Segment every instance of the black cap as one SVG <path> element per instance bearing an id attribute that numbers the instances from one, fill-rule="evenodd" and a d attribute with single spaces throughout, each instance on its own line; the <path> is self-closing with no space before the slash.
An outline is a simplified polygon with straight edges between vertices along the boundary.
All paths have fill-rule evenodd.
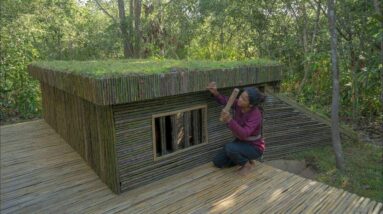
<path id="1" fill-rule="evenodd" d="M 250 106 L 251 105 L 255 106 L 257 105 L 263 102 L 264 102 L 265 96 L 257 89 L 253 87 L 247 87 L 243 90 L 247 92 L 249 99 Z"/>

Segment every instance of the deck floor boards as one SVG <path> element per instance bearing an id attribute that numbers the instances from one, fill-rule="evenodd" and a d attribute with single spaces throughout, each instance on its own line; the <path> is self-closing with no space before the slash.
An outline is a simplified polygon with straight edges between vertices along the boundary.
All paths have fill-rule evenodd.
<path id="1" fill-rule="evenodd" d="M 383 204 L 360 196 L 274 168 L 265 164 L 258 163 L 250 175 L 244 178 L 237 175 L 234 168 L 220 170 L 215 168 L 210 164 L 206 164 L 118 195 L 111 192 L 92 170 L 71 147 L 42 120 L 34 121 L 0 127 L 1 137 L 1 213 L 287 213 L 315 213 L 379 213 L 383 212 Z"/>

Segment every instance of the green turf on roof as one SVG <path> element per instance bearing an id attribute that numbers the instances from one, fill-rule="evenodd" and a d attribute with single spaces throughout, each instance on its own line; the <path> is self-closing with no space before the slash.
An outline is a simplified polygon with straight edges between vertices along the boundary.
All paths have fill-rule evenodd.
<path id="1" fill-rule="evenodd" d="M 172 71 L 172 69 L 193 70 L 201 71 L 215 69 L 235 68 L 243 66 L 251 66 L 274 65 L 278 64 L 277 62 L 266 59 L 257 59 L 237 61 L 220 61 L 198 60 L 166 60 L 144 59 L 130 59 L 126 60 L 109 60 L 87 61 L 41 61 L 33 63 L 32 65 L 43 68 L 52 70 L 72 73 L 76 73 L 88 76 L 94 76 L 99 77 L 110 76 L 133 73 L 149 74 L 158 73 L 162 73 Z"/>

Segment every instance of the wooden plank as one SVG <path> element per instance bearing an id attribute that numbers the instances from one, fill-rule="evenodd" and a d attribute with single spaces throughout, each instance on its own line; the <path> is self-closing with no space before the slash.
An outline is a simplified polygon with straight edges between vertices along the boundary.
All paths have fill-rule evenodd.
<path id="1" fill-rule="evenodd" d="M 330 210 L 329 208 L 335 200 L 336 201 L 344 192 L 344 191 L 340 189 L 333 188 L 331 194 L 328 194 L 327 196 L 322 203 L 316 203 L 318 204 L 314 207 L 312 207 L 310 208 L 314 211 L 313 212 L 325 211 L 330 212 Z"/>
<path id="2" fill-rule="evenodd" d="M 361 206 L 362 202 L 366 199 L 363 197 L 357 197 L 356 194 L 353 200 L 352 200 L 344 211 L 344 213 L 348 213 L 357 211 L 357 208 Z"/>
<path id="3" fill-rule="evenodd" d="M 82 213 L 82 210 L 87 209 L 87 208 L 111 199 L 116 199 L 115 195 L 110 193 L 110 190 L 106 187 L 101 185 L 97 186 L 95 184 L 95 187 L 86 192 L 85 192 L 81 194 L 75 194 L 75 196 L 70 198 L 70 200 L 62 200 L 56 203 L 50 204 L 46 206 L 45 206 L 41 209 L 37 209 L 38 214 L 39 213 L 46 213 L 53 210 L 59 210 L 57 211 L 64 210 L 68 213 Z"/>
<path id="4" fill-rule="evenodd" d="M 327 203 L 329 204 L 327 205 L 322 209 L 326 211 L 327 209 L 330 212 L 334 213 L 334 209 L 339 206 L 340 206 L 341 203 L 350 195 L 351 195 L 350 193 L 343 190 L 340 190 L 341 194 L 336 199 L 331 202 Z"/>
<path id="5" fill-rule="evenodd" d="M 18 199 L 9 207 L 2 207 L 2 213 L 13 213 L 17 211 L 24 212 L 28 211 L 29 212 L 36 209 L 36 207 L 40 208 L 47 204 L 51 203 L 70 198 L 74 193 L 82 191 L 88 191 L 94 187 L 94 182 L 100 183 L 97 177 L 92 177 L 86 176 L 86 178 L 79 179 L 77 180 L 73 180 L 65 185 L 61 185 L 59 191 L 60 189 L 60 194 L 58 195 L 53 191 L 43 192 L 34 196 L 29 198 L 23 197 L 22 199 Z"/>
<path id="6" fill-rule="evenodd" d="M 382 213 L 383 205 L 382 203 L 377 203 L 374 208 L 372 212 L 374 214 L 381 214 Z"/>
<path id="7" fill-rule="evenodd" d="M 239 177 L 231 170 L 226 170 L 226 172 L 219 171 L 219 175 L 215 175 L 212 177 L 206 177 L 202 179 L 197 183 L 191 183 L 187 186 L 181 186 L 183 187 L 176 190 L 181 194 L 177 195 L 168 194 L 163 197 L 154 198 L 142 204 L 143 209 L 137 210 L 136 208 L 132 209 L 123 210 L 125 212 L 132 212 L 132 210 L 137 211 L 141 213 L 149 212 L 164 213 L 168 213 L 174 211 L 178 213 L 191 212 L 196 212 L 192 209 L 196 207 L 196 201 L 204 201 L 205 203 L 212 198 L 210 193 L 215 193 L 214 196 L 218 196 L 222 197 L 229 192 L 237 188 L 237 184 L 239 184 L 248 181 L 253 181 L 255 177 L 250 177 L 242 179 L 234 179 Z M 263 167 L 259 167 L 259 172 L 264 171 L 262 172 L 266 173 L 267 167 L 261 166 Z M 180 209 L 178 205 L 182 205 L 181 209 L 187 207 L 186 210 Z M 221 182 L 217 183 L 218 179 Z M 267 175 L 271 176 L 270 173 Z"/>
<path id="8" fill-rule="evenodd" d="M 55 133 L 47 133 L 43 135 L 37 135 L 33 136 L 33 140 L 34 139 L 38 140 L 37 142 L 32 145 L 27 143 L 31 138 L 27 139 L 21 139 L 22 142 L 23 140 L 23 144 L 15 143 L 10 144 L 8 145 L 4 145 L 1 147 L 3 151 L 1 151 L 3 155 L 2 154 L 1 158 L 6 160 L 7 156 L 12 156 L 12 154 L 20 154 L 25 156 L 23 157 L 27 157 L 31 155 L 25 152 L 32 150 L 30 149 L 41 149 L 58 146 L 65 144 L 65 141 L 63 141 L 51 144 L 42 143 L 39 140 L 46 139 L 56 139 L 57 137 Z"/>
<path id="9" fill-rule="evenodd" d="M 276 203 L 274 203 L 268 208 L 263 211 L 266 213 L 280 213 L 284 212 L 290 204 L 299 198 L 303 196 L 302 195 L 307 193 L 315 189 L 318 185 L 318 183 L 313 181 L 305 180 L 305 182 L 301 184 L 301 188 L 294 188 L 290 190 L 289 194 L 285 194 L 285 197 L 283 197 Z"/>
<path id="10" fill-rule="evenodd" d="M 289 173 L 282 171 L 278 173 L 284 175 L 279 181 L 275 181 L 269 185 L 264 185 L 255 191 L 249 191 L 245 194 L 241 195 L 237 202 L 235 207 L 225 210 L 225 213 L 233 212 L 244 213 L 249 212 L 247 211 L 254 210 L 256 206 L 260 212 L 275 201 L 282 193 L 290 188 L 295 186 L 301 183 L 303 181 Z M 221 212 L 219 209 L 215 211 Z"/>
<path id="11" fill-rule="evenodd" d="M 121 194 L 120 196 L 104 202 L 85 210 L 88 213 L 101 212 L 103 213 L 112 210 L 122 210 L 131 207 L 136 204 L 149 199 L 161 196 L 163 193 L 173 191 L 182 186 L 188 183 L 198 179 L 209 175 L 209 174 L 217 172 L 218 170 L 214 168 L 208 167 L 208 165 L 203 165 L 190 170 L 174 175 L 162 180 L 159 180 L 149 185 L 143 186 L 139 188 L 133 190 L 127 193 Z"/>
<path id="12" fill-rule="evenodd" d="M 294 212 L 304 212 L 307 208 L 311 207 L 311 204 L 315 202 L 315 201 L 319 199 L 319 200 L 324 196 L 323 192 L 324 193 L 328 190 L 328 186 L 321 184 L 320 183 L 320 187 L 317 190 L 317 191 L 307 195 L 308 198 L 305 198 L 301 199 L 297 207 L 293 207 L 295 208 L 291 210 Z M 305 197 L 304 195 L 303 197 Z"/>
<path id="13" fill-rule="evenodd" d="M 96 181 L 101 182 L 89 173 L 84 173 L 80 175 L 86 168 L 82 168 L 75 171 L 66 173 L 60 181 L 52 180 L 47 180 L 45 181 L 41 179 L 31 178 L 34 182 L 28 186 L 18 187 L 11 187 L 17 191 L 10 191 L 2 193 L 5 196 L 2 202 L 6 205 L 1 207 L 2 209 L 11 211 L 16 209 L 21 206 L 26 206 L 30 204 L 36 203 L 40 200 L 50 198 L 45 195 L 55 193 L 52 190 L 63 192 L 61 190 L 68 188 L 76 187 L 76 185 L 84 184 L 92 179 Z M 40 182 L 47 182 L 40 185 L 39 186 Z"/>
<path id="14" fill-rule="evenodd" d="M 184 135 L 184 148 L 187 148 L 191 146 L 190 142 L 191 136 L 191 115 L 190 111 L 187 111 L 183 113 L 184 119 L 183 117 Z"/>
<path id="15" fill-rule="evenodd" d="M 160 145 L 161 156 L 165 155 L 169 152 L 167 152 L 166 143 L 167 143 L 166 134 L 167 133 L 165 117 L 159 117 L 159 121 L 160 121 L 159 125 L 160 129 L 160 144 L 157 143 L 157 145 Z"/>
<path id="16" fill-rule="evenodd" d="M 365 207 L 367 207 L 366 213 L 371 214 L 373 210 L 377 203 L 376 201 L 370 200 L 369 204 Z"/>
<path id="17" fill-rule="evenodd" d="M 340 199 L 338 204 L 334 205 L 332 211 L 334 213 L 338 213 L 338 212 L 343 210 L 346 209 L 349 204 L 350 200 L 352 200 L 354 196 L 356 195 L 352 194 L 345 192 L 345 195 Z"/>
<path id="18" fill-rule="evenodd" d="M 29 149 L 27 157 L 22 154 L 28 151 L 18 152 L 1 158 L 1 166 L 5 162 L 15 162 L 15 165 L 6 165 L 1 172 L 1 213 L 55 213 L 63 211 L 77 213 L 85 213 L 104 212 L 108 213 L 123 212 L 149 212 L 164 213 L 175 212 L 180 213 L 203 212 L 239 211 L 250 212 L 257 210 L 265 212 L 302 212 L 306 211 L 319 212 L 357 211 L 368 213 L 380 213 L 382 204 L 314 181 L 310 181 L 292 174 L 258 163 L 248 177 L 243 178 L 235 174 L 236 168 L 232 168 L 221 170 L 215 168 L 209 163 L 135 189 L 117 196 L 110 191 L 72 149 L 57 135 L 55 140 L 50 134 L 48 138 L 38 137 L 28 141 L 22 140 Z M 57 145 L 67 146 L 70 152 L 50 156 L 49 148 L 54 150 Z M 17 162 L 18 156 L 30 158 L 34 162 Z M 13 132 L 10 127 L 3 128 L 9 133 Z M 36 147 L 32 146 L 37 140 L 41 142 Z M 38 132 L 45 133 L 43 129 L 37 128 Z M 43 142 L 50 146 L 41 147 Z M 7 147 L 1 143 L 1 148 Z M 45 153 L 40 152 L 45 149 Z"/>
<path id="19" fill-rule="evenodd" d="M 367 213 L 368 212 L 368 208 L 367 205 L 369 204 L 370 200 L 369 198 L 365 198 L 361 204 L 360 203 L 360 207 L 359 205 L 355 210 L 357 212 L 363 213 Z"/>
<path id="20" fill-rule="evenodd" d="M 29 173 L 36 172 L 43 169 L 55 166 L 57 164 L 64 164 L 68 162 L 81 162 L 81 160 L 73 160 L 74 157 L 76 157 L 74 153 L 73 152 L 71 153 L 65 153 L 60 155 L 56 155 L 54 159 L 48 162 L 41 163 L 41 161 L 36 161 L 36 160 L 31 163 L 27 162 L 29 164 L 15 164 L 11 166 L 1 166 L 4 171 L 2 169 L 2 177 L 4 182 L 5 182 L 9 179 L 13 179 L 18 178 L 21 176 L 28 175 Z"/>
<path id="21" fill-rule="evenodd" d="M 250 191 L 257 191 L 261 192 L 261 189 L 266 186 L 271 186 L 275 180 L 270 177 L 274 177 L 277 179 L 281 179 L 287 175 L 283 174 L 279 174 L 272 170 L 268 171 L 270 168 L 265 165 L 265 173 L 257 173 L 257 170 L 255 170 L 254 177 L 252 176 L 247 177 L 243 178 L 235 179 L 235 182 L 231 181 L 225 185 L 227 187 L 222 187 L 221 193 L 215 194 L 207 195 L 198 200 L 199 203 L 195 204 L 191 203 L 192 206 L 185 206 L 180 210 L 176 210 L 179 212 L 195 212 L 199 213 L 212 212 L 221 212 L 230 208 L 237 205 L 232 203 L 234 199 L 237 203 L 237 198 L 244 195 Z M 259 175 L 258 179 L 256 175 Z"/>
<path id="22" fill-rule="evenodd" d="M 20 154 L 20 158 L 17 159 L 17 161 L 13 161 L 4 160 L 2 166 L 13 165 L 15 165 L 15 162 L 17 163 L 24 162 L 31 162 L 35 160 L 39 156 L 43 156 L 48 154 L 51 155 L 59 155 L 63 153 L 71 151 L 71 149 L 65 146 L 61 145 L 57 145 L 50 148 L 44 147 L 46 148 L 41 149 L 34 154 L 32 155 L 26 152 L 22 153 L 17 152 L 13 152 L 12 155 L 7 155 L 8 157 L 14 155 L 16 155 Z M 8 158 L 7 157 L 3 157 L 6 158 Z"/>
<path id="23" fill-rule="evenodd" d="M 200 143 L 201 143 L 201 130 L 204 130 L 201 123 L 201 115 L 200 111 L 202 110 L 193 110 L 191 114 L 192 114 L 192 134 L 193 144 L 191 145 L 196 145 Z"/>
<path id="24" fill-rule="evenodd" d="M 201 121 L 202 119 L 201 123 L 202 127 L 201 128 L 202 131 L 201 136 L 202 143 L 208 143 L 208 135 L 209 137 L 208 130 L 208 125 L 207 120 L 208 122 L 208 117 L 207 108 L 205 108 L 201 110 Z"/>
<path id="25" fill-rule="evenodd" d="M 306 207 L 304 211 L 302 212 L 313 213 L 315 208 L 318 206 L 323 205 L 325 200 L 331 196 L 329 195 L 336 195 L 336 189 L 334 188 L 327 188 L 329 189 L 322 194 L 321 193 L 321 197 L 318 197 L 310 203 L 310 206 Z"/>
<path id="26" fill-rule="evenodd" d="M 299 212 L 300 209 L 304 209 L 305 205 L 310 203 L 313 197 L 319 193 L 323 192 L 323 190 L 326 186 L 320 183 L 315 183 L 315 187 L 310 191 L 305 192 L 302 194 L 295 200 L 288 204 L 286 205 L 288 206 L 284 207 L 284 212 L 288 212 L 292 213 Z"/>
<path id="27" fill-rule="evenodd" d="M 183 118 L 183 114 L 182 113 L 178 113 L 171 116 L 172 134 L 172 151 L 175 152 L 180 148 L 178 147 L 182 144 L 183 134 L 184 134 L 182 124 L 181 118 Z"/>
<path id="28" fill-rule="evenodd" d="M 201 182 L 198 182 L 195 180 L 188 183 L 180 187 L 174 192 L 173 191 L 169 192 L 163 192 L 160 196 L 152 198 L 140 202 L 129 208 L 125 210 L 116 210 L 121 211 L 129 213 L 136 212 L 140 213 L 155 212 L 159 207 L 167 206 L 170 201 L 176 200 L 180 198 L 187 197 L 192 194 L 196 191 L 201 191 L 215 183 L 215 182 L 220 181 L 225 182 L 221 179 L 228 179 L 227 177 L 225 178 L 226 174 L 219 171 L 216 172 L 197 180 Z M 184 194 L 180 194 L 182 191 Z M 174 194 L 174 193 L 178 193 L 179 194 Z"/>
<path id="29" fill-rule="evenodd" d="M 207 207 L 216 204 L 222 200 L 224 200 L 239 194 L 245 190 L 245 188 L 238 188 L 242 185 L 247 184 L 264 184 L 270 181 L 270 179 L 266 179 L 266 175 L 267 177 L 275 175 L 273 171 L 266 167 L 254 170 L 257 175 L 256 177 L 250 176 L 246 178 L 236 179 L 234 174 L 229 174 L 235 178 L 224 183 L 221 183 L 210 186 L 204 190 L 198 192 L 194 192 L 190 197 L 182 198 L 175 201 L 169 201 L 166 207 L 162 207 L 156 212 L 165 213 L 169 213 L 202 212 L 207 211 Z M 216 194 L 210 194 L 214 192 Z"/>

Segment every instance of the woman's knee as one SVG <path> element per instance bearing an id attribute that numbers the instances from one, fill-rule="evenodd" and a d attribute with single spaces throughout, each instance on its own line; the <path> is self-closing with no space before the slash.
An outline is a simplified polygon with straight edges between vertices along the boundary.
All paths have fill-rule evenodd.
<path id="1" fill-rule="evenodd" d="M 216 154 L 213 159 L 213 161 L 212 161 L 215 166 L 219 168 L 223 168 L 228 160 L 228 158 L 226 156 L 225 152 L 222 150 Z"/>
<path id="2" fill-rule="evenodd" d="M 225 143 L 224 149 L 226 153 L 237 153 L 238 151 L 238 145 L 235 144 L 237 143 L 231 142 L 226 144 Z"/>
<path id="3" fill-rule="evenodd" d="M 222 161 L 216 159 L 212 159 L 214 160 L 212 161 L 215 167 L 220 168 L 224 168 L 225 164 L 224 166 L 224 162 L 223 164 Z"/>
<path id="4" fill-rule="evenodd" d="M 228 160 L 229 162 L 228 158 L 225 157 L 224 158 L 222 154 L 220 154 L 216 155 L 213 159 L 213 161 L 212 161 L 215 167 L 220 168 L 224 168 L 227 164 Z"/>

